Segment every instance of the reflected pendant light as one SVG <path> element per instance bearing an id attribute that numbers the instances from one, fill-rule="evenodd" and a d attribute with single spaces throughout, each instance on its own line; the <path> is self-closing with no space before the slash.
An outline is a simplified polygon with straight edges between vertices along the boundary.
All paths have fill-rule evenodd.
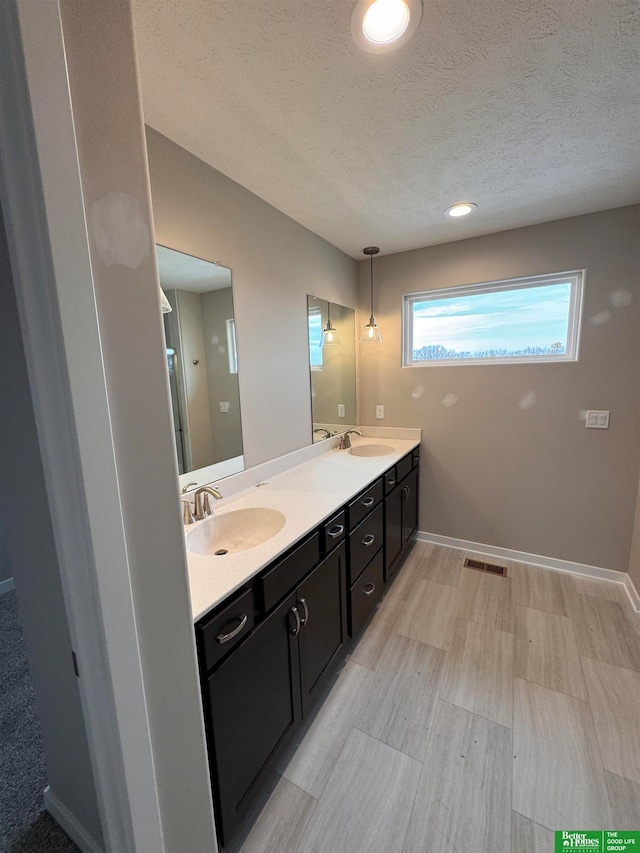
<path id="1" fill-rule="evenodd" d="M 364 254 L 370 256 L 370 284 L 371 306 L 371 313 L 369 321 L 365 327 L 360 338 L 360 343 L 382 343 L 382 337 L 374 316 L 374 290 L 373 267 L 373 256 L 380 251 L 378 247 L 368 247 L 363 250 Z"/>
<path id="2" fill-rule="evenodd" d="M 172 307 L 167 298 L 164 292 L 160 289 L 161 312 L 164 314 L 172 312 Z"/>
<path id="3" fill-rule="evenodd" d="M 328 346 L 340 346 L 341 342 L 340 338 L 336 330 L 331 323 L 330 312 L 331 303 L 327 301 L 328 309 L 328 314 L 327 327 L 323 330 L 320 345 L 321 349 Z"/>

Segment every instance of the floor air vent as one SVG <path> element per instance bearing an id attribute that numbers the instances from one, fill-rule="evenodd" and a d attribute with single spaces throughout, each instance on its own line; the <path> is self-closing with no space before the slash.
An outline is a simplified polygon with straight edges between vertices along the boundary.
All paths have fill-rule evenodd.
<path id="1" fill-rule="evenodd" d="M 500 566 L 473 559 L 466 558 L 464 562 L 465 567 L 503 577 L 507 577 L 507 568 L 503 566 Z"/>

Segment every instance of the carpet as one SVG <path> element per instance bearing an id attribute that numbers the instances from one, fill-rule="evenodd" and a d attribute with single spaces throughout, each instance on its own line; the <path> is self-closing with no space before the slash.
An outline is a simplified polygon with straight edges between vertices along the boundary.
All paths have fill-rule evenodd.
<path id="1" fill-rule="evenodd" d="M 44 809 L 43 791 L 47 784 L 46 765 L 26 649 L 19 617 L 15 590 L 0 595 L 0 853 L 80 853 L 79 849 Z"/>

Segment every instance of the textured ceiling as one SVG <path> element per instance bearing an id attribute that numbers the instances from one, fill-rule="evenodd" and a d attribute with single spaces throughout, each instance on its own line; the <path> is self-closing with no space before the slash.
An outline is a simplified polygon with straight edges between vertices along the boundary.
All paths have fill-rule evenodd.
<path id="1" fill-rule="evenodd" d="M 176 288 L 199 293 L 204 293 L 231 287 L 231 272 L 227 267 L 199 259 L 179 251 L 158 245 L 156 251 L 160 284 L 163 289 L 169 289 Z"/>
<path id="2" fill-rule="evenodd" d="M 389 253 L 640 201 L 640 0 L 424 0 L 422 21 L 416 35 L 398 51 L 380 56 L 362 52 L 351 39 L 350 18 L 356 0 L 133 0 L 145 116 L 147 123 L 333 244 L 360 259 L 362 247 L 374 243 Z M 480 210 L 466 220 L 445 220 L 443 208 L 459 200 L 475 200 Z"/>

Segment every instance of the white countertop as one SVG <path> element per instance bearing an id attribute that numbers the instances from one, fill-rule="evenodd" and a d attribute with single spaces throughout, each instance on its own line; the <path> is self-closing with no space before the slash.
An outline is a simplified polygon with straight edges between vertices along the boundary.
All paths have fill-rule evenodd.
<path id="1" fill-rule="evenodd" d="M 420 443 L 420 439 L 405 439 L 377 436 L 361 438 L 352 435 L 352 444 L 387 444 L 395 448 L 392 454 L 374 457 L 355 457 L 345 450 L 332 449 L 269 479 L 266 484 L 247 488 L 226 500 L 215 502 L 214 513 L 217 517 L 240 508 L 259 507 L 277 509 L 287 517 L 284 527 L 268 541 L 243 551 L 217 556 L 204 556 L 187 551 L 188 571 L 193 618 L 195 622 L 240 587 L 352 498 Z M 196 525 L 185 528 L 186 533 L 193 530 Z M 206 520 L 196 524 L 206 524 Z"/>

